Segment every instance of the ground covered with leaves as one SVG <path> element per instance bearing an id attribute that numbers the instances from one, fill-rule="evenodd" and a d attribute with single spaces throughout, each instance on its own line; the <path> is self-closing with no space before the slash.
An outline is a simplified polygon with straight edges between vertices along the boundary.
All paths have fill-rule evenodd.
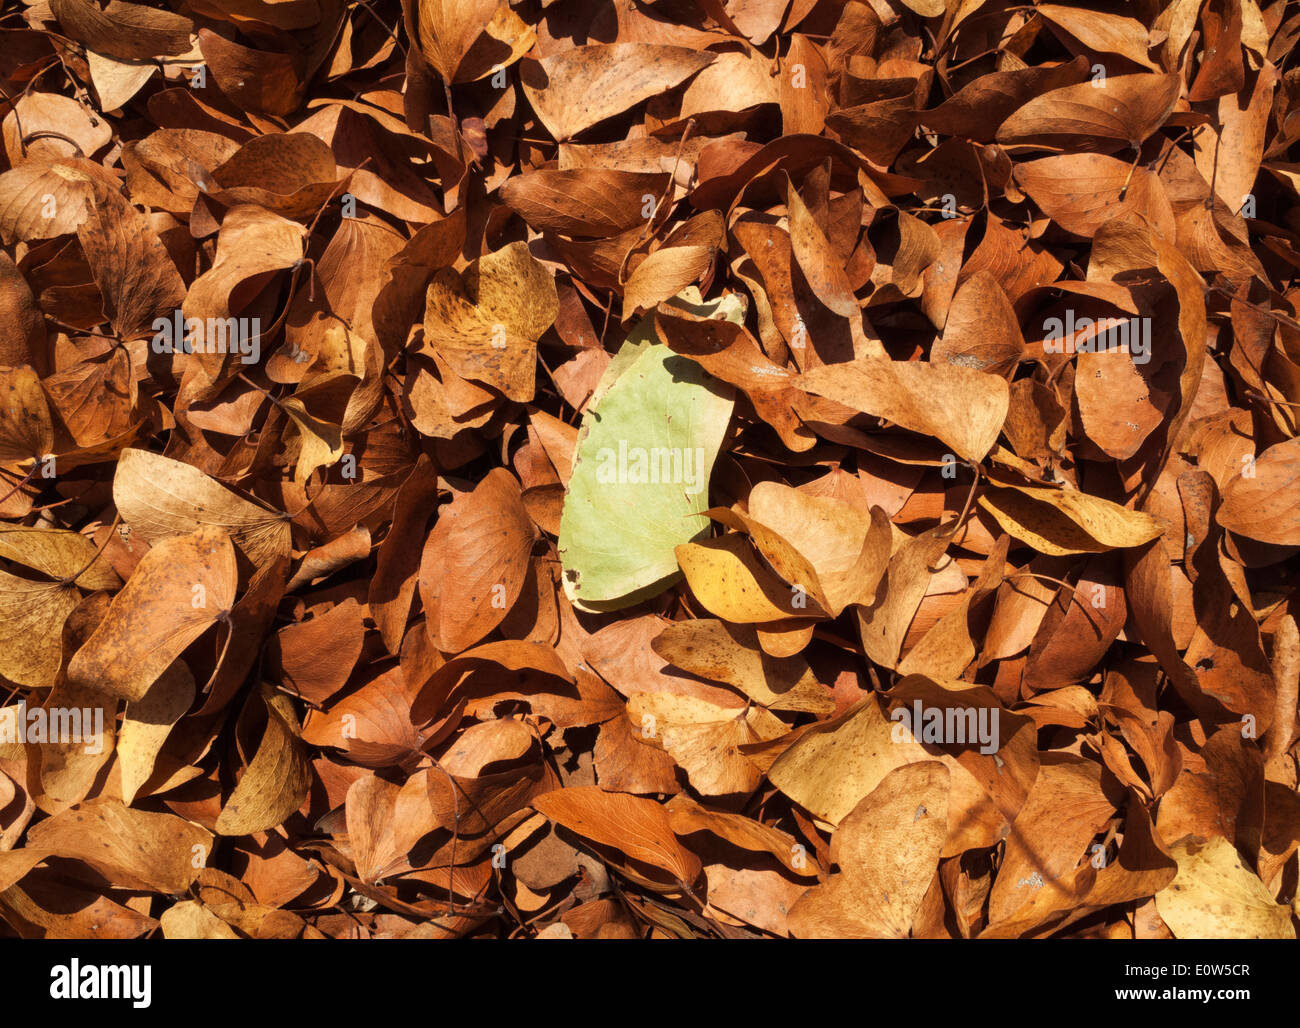
<path id="1" fill-rule="evenodd" d="M 1290 68 L 1300 13 L 1284 0 L 1150 0 L 1082 6 L 967 0 L 167 0 L 5 0 L 0 23 L 0 935 L 31 937 L 1296 937 L 1300 410 L 1300 70 Z"/>

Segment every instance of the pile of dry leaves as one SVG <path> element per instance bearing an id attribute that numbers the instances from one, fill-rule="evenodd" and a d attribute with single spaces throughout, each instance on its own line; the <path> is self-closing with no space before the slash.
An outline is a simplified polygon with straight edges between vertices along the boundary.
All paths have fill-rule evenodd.
<path id="1" fill-rule="evenodd" d="M 1290 937 L 1297 927 L 1300 473 L 1300 69 L 1290 69 L 1300 14 L 1287 0 L 1140 0 L 1083 6 L 967 0 L 108 0 L 6 0 L 0 32 L 0 935 L 67 937 Z"/>

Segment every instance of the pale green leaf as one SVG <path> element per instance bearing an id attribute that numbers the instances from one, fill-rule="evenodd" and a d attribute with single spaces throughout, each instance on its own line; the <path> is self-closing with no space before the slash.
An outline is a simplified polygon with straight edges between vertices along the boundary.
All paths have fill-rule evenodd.
<path id="1" fill-rule="evenodd" d="M 708 482 L 732 412 L 734 399 L 729 387 L 710 378 L 695 361 L 675 354 L 654 335 L 652 313 L 636 326 L 598 384 L 583 420 L 562 515 L 559 547 L 566 595 L 582 610 L 614 610 L 636 603 L 668 587 L 680 574 L 673 549 L 707 533 Z M 670 302 L 700 315 L 741 322 L 744 312 L 739 296 L 702 304 L 695 289 Z"/>

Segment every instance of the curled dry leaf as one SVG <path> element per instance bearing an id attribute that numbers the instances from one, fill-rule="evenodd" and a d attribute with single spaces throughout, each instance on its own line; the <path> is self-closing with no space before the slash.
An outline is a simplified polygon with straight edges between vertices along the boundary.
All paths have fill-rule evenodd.
<path id="1" fill-rule="evenodd" d="M 642 101 L 673 88 L 709 64 L 714 56 L 684 47 L 652 45 L 644 42 L 575 47 L 522 66 L 522 88 L 539 119 L 557 140 L 566 140 Z"/>
<path id="2" fill-rule="evenodd" d="M 32 828 L 28 834 L 28 846 L 47 855 L 85 862 L 106 877 L 126 887 L 173 894 L 183 892 L 194 881 L 202 864 L 194 856 L 206 857 L 211 850 L 213 835 L 193 823 L 169 813 L 152 813 L 128 808 L 118 801 L 103 796 L 72 808 Z"/>
<path id="3" fill-rule="evenodd" d="M 1173 881 L 1155 896 L 1156 908 L 1177 938 L 1296 938 L 1290 910 L 1277 902 L 1256 875 L 1245 865 L 1233 845 L 1220 835 L 1205 842 L 1186 839 L 1170 848 L 1178 864 L 1178 872 Z"/>
<path id="4" fill-rule="evenodd" d="M 426 346 L 444 359 L 459 376 L 488 384 L 512 399 L 526 401 L 533 398 L 536 342 L 554 321 L 559 308 L 554 282 L 544 268 L 529 254 L 526 244 L 516 243 L 496 252 L 484 255 L 461 277 L 447 270 L 435 276 L 428 289 L 424 322 Z"/>
<path id="5" fill-rule="evenodd" d="M 1216 518 L 1223 527 L 1252 539 L 1279 545 L 1293 546 L 1300 545 L 1300 522 L 1297 518 L 1297 491 L 1300 487 L 1300 440 L 1290 439 L 1268 448 L 1257 459 L 1248 459 L 1227 484 Z"/>
<path id="6" fill-rule="evenodd" d="M 1092 81 L 1061 87 L 1032 99 L 1003 122 L 996 133 L 1000 144 L 1027 144 L 1045 146 L 1068 146 L 1087 151 L 1115 151 L 1131 144 L 1140 144 L 1166 120 L 1175 105 L 1180 87 L 1180 77 L 1175 73 L 1164 74 L 1113 75 L 1098 83 Z"/>
<path id="7" fill-rule="evenodd" d="M 535 31 L 524 22 L 502 0 L 420 0 L 417 4 L 420 46 L 424 56 L 445 81 L 472 81 L 511 63 L 529 49 L 535 39 Z M 501 46 L 507 48 L 508 58 L 503 62 L 498 51 Z"/>
<path id="8" fill-rule="evenodd" d="M 142 450 L 123 450 L 113 481 L 114 500 L 131 530 L 152 544 L 191 531 L 194 524 L 222 529 L 250 560 L 259 565 L 289 550 L 289 527 L 284 517 L 243 499 L 190 465 Z"/>
<path id="9" fill-rule="evenodd" d="M 186 647 L 211 626 L 228 617 L 235 600 L 237 577 L 234 548 L 228 535 L 219 528 L 204 527 L 191 534 L 166 539 L 153 546 L 136 567 L 97 628 L 68 664 L 68 682 L 88 688 L 96 688 L 131 701 L 139 701 Z"/>
<path id="10" fill-rule="evenodd" d="M 535 530 L 524 508 L 517 480 L 499 468 L 491 473 L 471 492 L 463 495 L 442 510 L 426 543 L 420 566 L 420 594 L 429 616 L 426 625 L 436 646 L 444 652 L 461 652 L 480 640 L 506 617 L 520 595 L 528 569 Z"/>
<path id="11" fill-rule="evenodd" d="M 762 773 L 740 751 L 739 746 L 765 742 L 785 733 L 785 724 L 760 707 L 752 706 L 738 713 L 690 696 L 679 696 L 663 691 L 633 694 L 628 697 L 628 715 L 633 724 L 641 726 L 641 736 L 653 745 L 661 745 L 685 772 L 693 788 L 702 795 L 711 796 L 751 793 L 759 785 Z"/>
<path id="12" fill-rule="evenodd" d="M 299 727 L 289 699 L 265 687 L 257 700 L 266 708 L 266 730 L 251 761 L 218 815 L 215 825 L 218 835 L 240 836 L 266 830 L 280 824 L 303 804 L 311 787 L 310 762 L 299 735 Z M 256 701 L 250 696 L 250 706 Z"/>
<path id="13" fill-rule="evenodd" d="M 140 699 L 127 704 L 116 748 L 121 774 L 122 802 L 128 806 L 153 774 L 157 758 L 173 727 L 189 709 L 195 697 L 195 684 L 187 666 L 182 662 L 175 662 L 155 680 Z"/>
<path id="14" fill-rule="evenodd" d="M 664 808 L 655 801 L 618 793 L 609 793 L 592 786 L 574 786 L 549 793 L 532 801 L 533 807 L 552 821 L 590 842 L 622 854 L 627 860 L 669 876 L 668 881 L 679 888 L 690 888 L 702 871 L 697 857 L 678 843 L 672 830 L 670 817 Z"/>
<path id="15" fill-rule="evenodd" d="M 850 363 L 827 365 L 804 372 L 795 383 L 801 388 L 921 434 L 930 435 L 951 446 L 960 459 L 981 461 L 994 446 L 1010 407 L 1007 382 L 985 372 L 948 363 L 899 362 L 867 355 Z"/>
<path id="16" fill-rule="evenodd" d="M 790 912 L 791 931 L 802 938 L 906 938 L 934 872 L 948 829 L 949 772 L 941 763 L 926 761 L 892 770 L 839 824 L 832 838 L 832 855 L 841 872 L 805 894 Z"/>
<path id="17" fill-rule="evenodd" d="M 1092 552 L 1113 548 L 1136 547 L 1157 537 L 1162 530 L 1154 518 L 1144 512 L 1127 509 L 1099 496 L 1068 489 L 1046 489 L 1013 486 L 988 492 L 979 500 L 1002 528 L 1015 538 L 1029 543 L 1041 552 L 1051 555 Z"/>

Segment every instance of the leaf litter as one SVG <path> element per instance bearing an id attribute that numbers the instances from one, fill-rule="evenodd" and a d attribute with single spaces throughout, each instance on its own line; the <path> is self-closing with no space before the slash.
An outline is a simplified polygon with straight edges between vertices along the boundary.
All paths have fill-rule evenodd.
<path id="1" fill-rule="evenodd" d="M 511 937 L 1296 937 L 1299 835 L 1300 284 L 1300 70 L 1290 67 L 1300 15 L 1282 0 L 1081 5 L 901 0 L 517 1 L 256 5 L 23 0 L 0 28 L 0 754 L 0 934 L 25 937 L 384 938 Z"/>

